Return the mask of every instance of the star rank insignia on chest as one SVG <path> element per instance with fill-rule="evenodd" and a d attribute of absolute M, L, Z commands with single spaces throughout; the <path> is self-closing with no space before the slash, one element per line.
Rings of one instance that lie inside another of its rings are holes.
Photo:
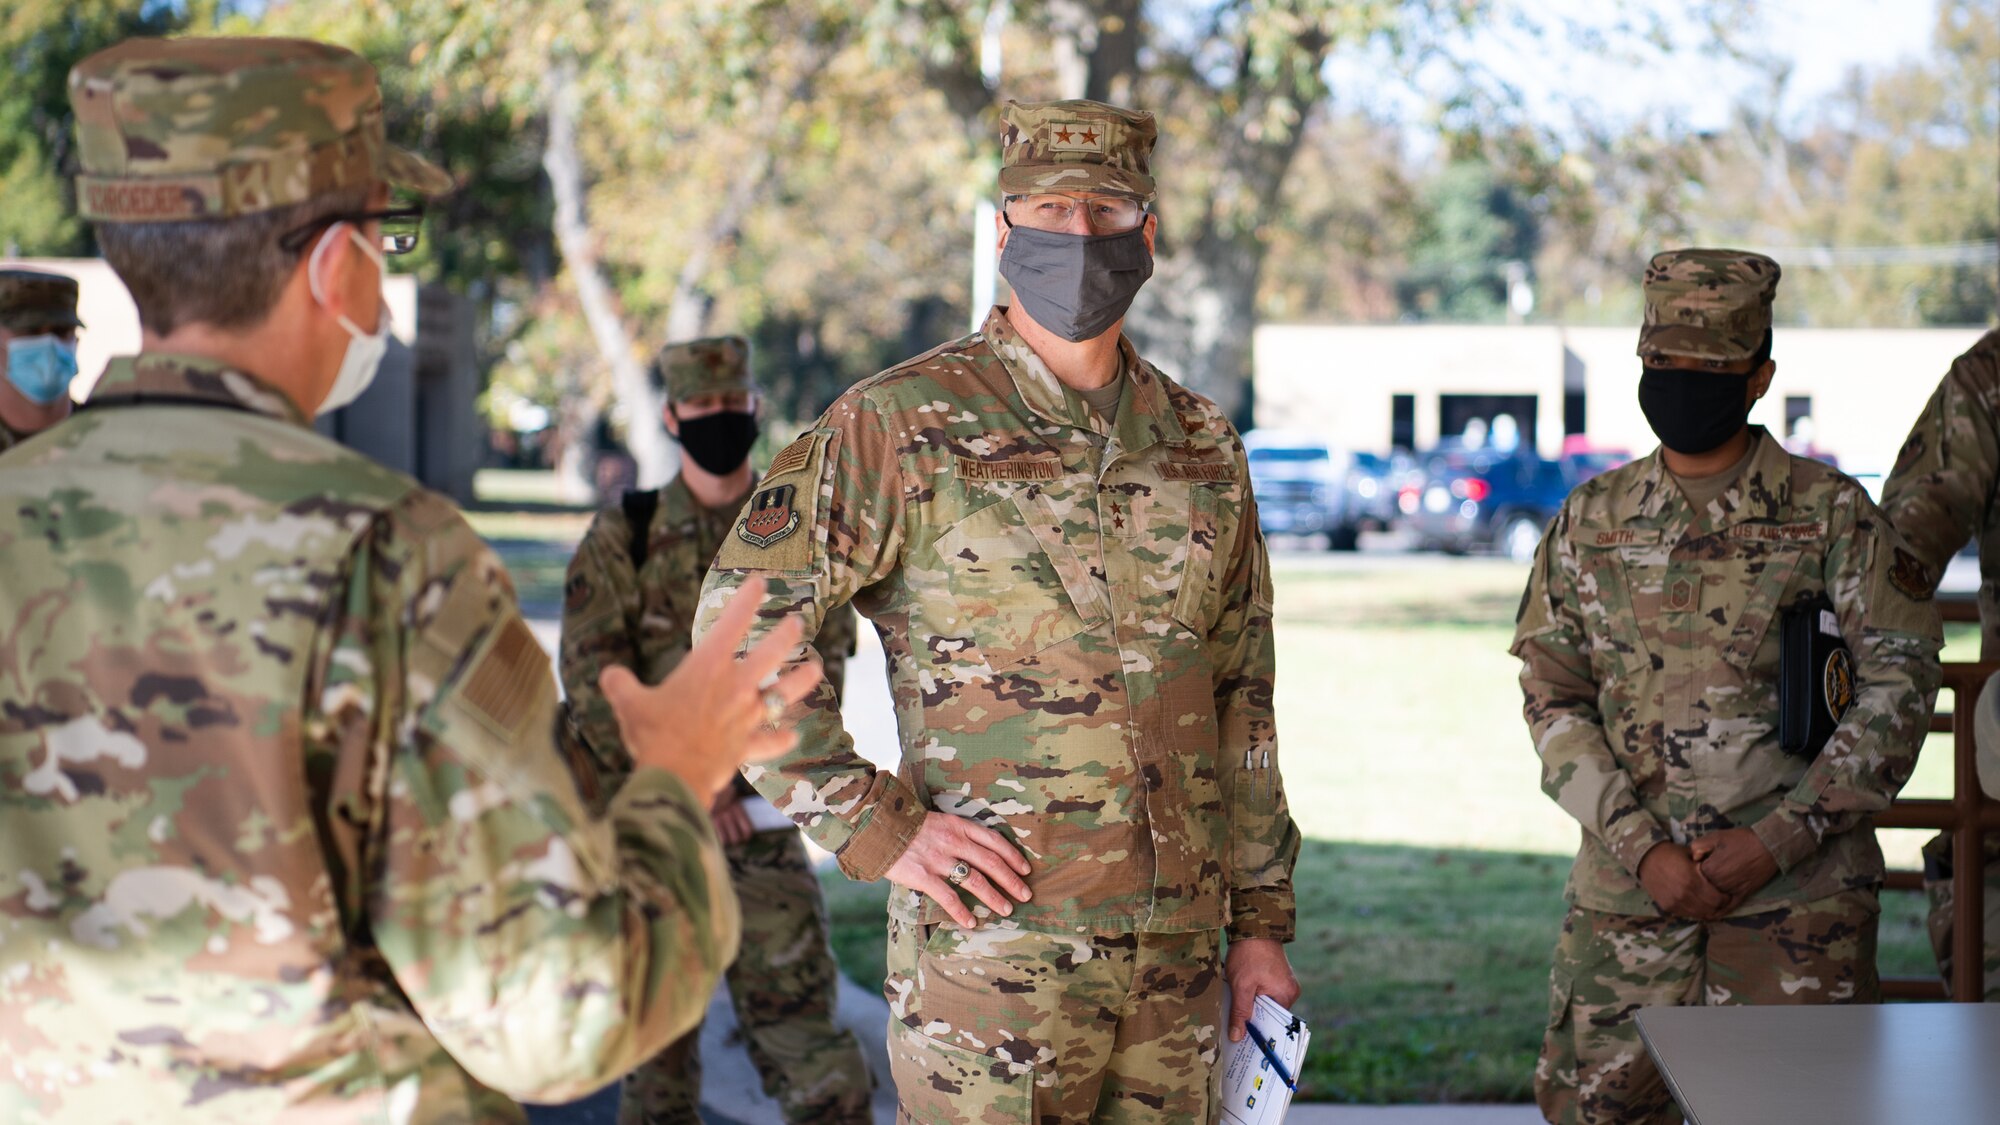
<path fill-rule="evenodd" d="M 784 484 L 763 489 L 756 493 L 737 528 L 737 534 L 744 541 L 760 549 L 767 549 L 792 535 L 800 526 L 801 518 L 795 506 L 796 485 Z"/>

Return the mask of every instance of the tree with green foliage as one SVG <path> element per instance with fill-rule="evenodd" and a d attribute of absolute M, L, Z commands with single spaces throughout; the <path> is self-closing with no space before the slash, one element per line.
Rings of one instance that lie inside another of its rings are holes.
<path fill-rule="evenodd" d="M 73 180 L 77 167 L 66 77 L 74 64 L 94 52 L 133 36 L 161 36 L 213 25 L 230 6 L 217 0 L 139 3 L 122 0 L 11 0 L 0 14 L 0 200 L 0 251 L 9 256 L 89 256 L 96 251 L 87 226 L 76 217 Z"/>
<path fill-rule="evenodd" d="M 1409 265 L 1399 287 L 1399 302 L 1406 318 L 1476 323 L 1501 321 L 1506 317 L 1509 295 L 1507 267 L 1533 261 L 1539 239 L 1539 217 L 1491 164 L 1477 158 L 1454 161 L 1423 185 L 1418 226 L 1407 250 Z"/>
<path fill-rule="evenodd" d="M 1731 129 L 1704 144 L 1699 178 L 1706 187 L 1687 209 L 1698 237 L 1765 249 L 1786 268 L 1789 314 L 1807 323 L 1891 326 L 1990 323 L 2000 299 L 1994 246 L 2000 223 L 2000 12 L 1984 1 L 1939 0 L 1930 56 L 1871 74 L 1853 72 L 1838 95 L 1816 106 L 1801 128 L 1789 129 L 1772 113 L 1791 77 L 1784 63 L 1767 59 L 1768 93 L 1741 107 Z"/>
<path fill-rule="evenodd" d="M 343 5 L 20 0 L 0 34 L 12 64 L 0 110 L 1 239 L 33 253 L 89 253 L 87 234 L 67 208 L 65 71 L 75 58 L 124 35 L 220 25 L 231 32 L 316 35 L 357 47 L 382 69 L 395 135 L 439 157 L 464 187 L 437 206 L 415 266 L 478 301 L 495 411 L 524 398 L 556 412 L 573 449 L 607 409 L 657 468 L 668 456 L 643 364 L 671 336 L 730 330 L 752 336 L 778 414 L 802 422 L 853 380 L 950 335 L 967 320 L 975 206 L 994 192 L 999 101 L 1095 95 L 1158 113 L 1162 232 L 1156 271 L 1129 323 L 1150 358 L 1241 415 L 1254 325 L 1261 317 L 1496 319 L 1502 311 L 1504 263 L 1529 262 L 1540 316 L 1628 322 L 1638 264 L 1659 245 L 1707 238 L 1776 248 L 1970 244 L 1962 261 L 1879 262 L 1785 253 L 1800 307 L 1824 323 L 1920 323 L 1981 316 L 1994 300 L 1980 242 L 1994 232 L 1994 15 L 1968 0 L 1945 0 L 1933 58 L 1888 74 L 1857 76 L 1849 93 L 1789 125 L 1752 106 L 1730 130 L 1703 137 L 1668 121 L 1606 121 L 1581 91 L 1550 114 L 1483 67 L 1479 43 L 1503 34 L 1530 50 L 1676 58 L 1693 46 L 1733 56 L 1756 0 L 1696 0 L 1673 17 L 1631 0 L 1581 22 L 1523 0 L 1197 0 L 1011 0 L 996 18 L 992 0 L 578 0 L 359 0 Z M 996 83 L 981 70 L 981 43 L 998 26 L 1005 65 Z"/>

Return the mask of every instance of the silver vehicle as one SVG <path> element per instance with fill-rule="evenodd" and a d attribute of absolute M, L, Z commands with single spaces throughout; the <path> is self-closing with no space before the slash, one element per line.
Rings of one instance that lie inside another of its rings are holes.
<path fill-rule="evenodd" d="M 1256 429 L 1243 435 L 1261 528 L 1267 534 L 1323 535 L 1330 550 L 1353 550 L 1359 541 L 1360 515 L 1351 505 L 1348 478 L 1354 462 L 1351 455 L 1335 449 L 1318 437 L 1302 432 Z"/>

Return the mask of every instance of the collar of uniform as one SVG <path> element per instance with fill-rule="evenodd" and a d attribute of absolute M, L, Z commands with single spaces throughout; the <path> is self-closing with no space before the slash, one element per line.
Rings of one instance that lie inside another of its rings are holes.
<path fill-rule="evenodd" d="M 1665 467 L 1662 447 L 1657 447 L 1642 460 L 1644 470 L 1632 487 L 1638 502 L 1635 509 L 1639 519 L 1656 525 L 1670 515 L 1676 507 L 1686 508 L 1685 500 Z"/>
<path fill-rule="evenodd" d="M 85 401 L 90 405 L 143 404 L 149 400 L 172 400 L 185 403 L 212 403 L 217 406 L 244 410 L 301 426 L 309 425 L 309 419 L 288 395 L 256 376 L 216 360 L 161 352 L 113 358 Z"/>
<path fill-rule="evenodd" d="M 1158 371 L 1139 357 L 1128 339 L 1121 336 L 1120 347 L 1124 353 L 1127 388 L 1122 396 L 1116 426 L 1119 446 L 1126 452 L 1135 452 L 1161 441 L 1176 445 L 1186 445 L 1187 437 L 1169 397 L 1162 377 Z"/>
<path fill-rule="evenodd" d="M 1055 424 L 1096 431 L 1095 417 L 1080 397 L 1063 384 L 1006 319 L 1007 306 L 995 305 L 982 327 L 982 334 L 1014 382 L 1024 402 L 1033 412 Z M 1130 341 L 1121 335 L 1118 343 L 1123 359 L 1127 389 L 1122 393 L 1115 432 L 1120 448 L 1129 454 L 1163 440 L 1178 442 L 1185 441 L 1159 374 L 1139 358 Z"/>
<path fill-rule="evenodd" d="M 1738 524 L 1754 519 L 1783 522 L 1790 511 L 1790 453 L 1761 426 L 1752 426 L 1751 431 L 1755 445 L 1752 455 L 1735 482 L 1706 510 L 1694 513 L 1688 537 L 1699 537 L 1718 533 Z"/>
<path fill-rule="evenodd" d="M 760 477 L 753 472 L 750 485 L 741 497 L 718 508 L 707 508 L 694 497 L 683 476 L 677 473 L 662 491 L 657 520 L 679 526 L 720 526 L 726 529 L 734 524 L 743 504 L 755 491 Z"/>
<path fill-rule="evenodd" d="M 1753 455 L 1739 477 L 1746 486 L 1733 490 L 1738 498 L 1733 500 L 1728 491 L 1714 503 L 1722 510 L 1719 518 L 1711 518 L 1709 512 L 1695 512 L 1664 463 L 1662 450 L 1655 448 L 1637 486 L 1642 496 L 1638 511 L 1642 519 L 1657 526 L 1685 524 L 1689 538 L 1712 534 L 1752 518 L 1782 520 L 1789 509 L 1790 456 L 1780 443 L 1770 438 L 1763 426 L 1750 427 L 1757 442 Z"/>

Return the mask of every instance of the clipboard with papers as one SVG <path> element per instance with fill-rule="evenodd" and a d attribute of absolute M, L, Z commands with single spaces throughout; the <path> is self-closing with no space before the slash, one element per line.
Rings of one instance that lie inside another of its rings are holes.
<path fill-rule="evenodd" d="M 1258 996 L 1250 1022 L 1251 1033 L 1238 1043 L 1224 1042 L 1221 1062 L 1220 1103 L 1222 1125 L 1278 1125 L 1288 1110 L 1311 1037 L 1310 1029 L 1295 1015 L 1266 996 Z"/>

